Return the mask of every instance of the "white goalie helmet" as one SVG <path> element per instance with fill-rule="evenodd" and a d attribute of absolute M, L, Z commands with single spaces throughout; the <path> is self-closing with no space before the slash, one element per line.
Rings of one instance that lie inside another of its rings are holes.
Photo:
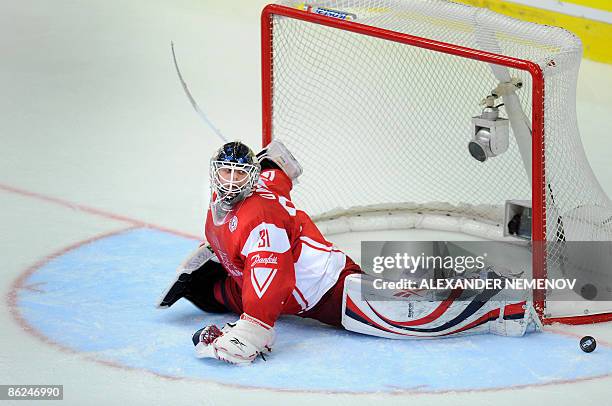
<path fill-rule="evenodd" d="M 213 192 L 211 206 L 213 217 L 216 223 L 223 222 L 228 212 L 252 193 L 259 177 L 261 167 L 258 159 L 252 150 L 247 146 L 241 142 L 235 141 L 223 145 L 213 156 L 210 163 L 210 182 Z"/>

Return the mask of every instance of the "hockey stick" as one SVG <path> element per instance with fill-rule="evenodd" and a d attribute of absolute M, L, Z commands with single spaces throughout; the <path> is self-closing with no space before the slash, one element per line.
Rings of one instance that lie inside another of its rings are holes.
<path fill-rule="evenodd" d="M 195 111 L 208 127 L 225 143 L 229 142 L 223 135 L 218 128 L 217 129 L 207 116 L 201 109 L 191 94 L 185 81 L 184 80 L 179 68 L 176 57 L 174 48 L 174 44 L 175 43 L 171 42 L 171 48 L 174 65 L 179 79 L 186 95 Z"/>

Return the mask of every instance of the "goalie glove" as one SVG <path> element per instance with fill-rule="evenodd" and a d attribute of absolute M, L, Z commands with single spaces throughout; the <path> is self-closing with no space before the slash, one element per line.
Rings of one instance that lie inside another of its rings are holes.
<path fill-rule="evenodd" d="M 265 161 L 266 159 L 274 163 L 277 167 L 285 172 L 293 182 L 303 173 L 303 169 L 299 163 L 283 143 L 278 140 L 272 140 L 262 151 L 257 154 L 257 157 L 262 164 L 262 170 L 266 167 Z"/>
<path fill-rule="evenodd" d="M 254 318 L 243 313 L 238 321 L 232 324 L 228 323 L 221 331 L 217 326 L 213 325 L 208 326 L 199 330 L 194 334 L 192 339 L 195 346 L 196 356 L 199 358 L 215 358 L 232 364 L 245 365 L 250 364 L 258 355 L 270 352 L 274 341 L 274 329 L 266 324 Z"/>

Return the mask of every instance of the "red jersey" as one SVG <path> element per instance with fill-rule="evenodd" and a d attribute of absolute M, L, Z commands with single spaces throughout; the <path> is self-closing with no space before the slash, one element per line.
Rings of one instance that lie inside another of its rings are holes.
<path fill-rule="evenodd" d="M 346 255 L 325 239 L 308 215 L 295 207 L 290 200 L 291 180 L 282 170 L 267 170 L 261 173 L 256 190 L 229 214 L 225 223 L 217 226 L 213 222 L 210 207 L 208 211 L 205 229 L 206 238 L 226 271 L 242 287 L 242 302 L 244 312 L 272 326 L 280 314 L 296 314 L 312 308 L 336 282 L 347 260 Z"/>

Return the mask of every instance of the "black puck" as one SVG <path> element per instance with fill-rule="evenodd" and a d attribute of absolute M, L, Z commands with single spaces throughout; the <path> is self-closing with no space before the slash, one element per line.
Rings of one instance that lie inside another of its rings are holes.
<path fill-rule="evenodd" d="M 594 351 L 596 347 L 596 341 L 593 337 L 589 336 L 584 336 L 580 341 L 580 347 L 584 352 L 589 353 Z"/>

